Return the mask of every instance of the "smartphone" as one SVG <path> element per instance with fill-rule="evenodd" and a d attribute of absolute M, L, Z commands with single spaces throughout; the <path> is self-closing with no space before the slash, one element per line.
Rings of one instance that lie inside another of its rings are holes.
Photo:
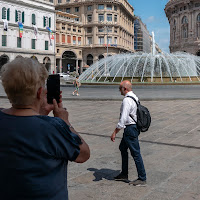
<path fill-rule="evenodd" d="M 50 74 L 47 80 L 47 100 L 48 104 L 53 104 L 53 99 L 56 99 L 57 103 L 59 103 L 60 95 L 60 75 L 58 74 L 52 74 L 51 76 Z"/>

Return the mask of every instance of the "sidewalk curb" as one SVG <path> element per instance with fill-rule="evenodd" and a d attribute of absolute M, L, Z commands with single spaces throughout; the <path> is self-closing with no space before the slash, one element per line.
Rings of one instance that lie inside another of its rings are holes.
<path fill-rule="evenodd" d="M 62 100 L 67 101 L 121 101 L 124 99 L 122 98 L 88 98 L 74 97 L 68 98 L 70 97 L 63 97 Z M 169 101 L 184 100 L 200 100 L 200 98 L 140 98 L 140 101 Z M 7 99 L 7 97 L 5 96 L 0 96 L 0 99 Z"/>

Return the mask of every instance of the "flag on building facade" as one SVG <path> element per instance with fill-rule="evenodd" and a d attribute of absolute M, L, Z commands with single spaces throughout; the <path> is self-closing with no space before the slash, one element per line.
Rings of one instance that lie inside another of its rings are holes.
<path fill-rule="evenodd" d="M 22 38 L 23 32 L 23 24 L 20 22 L 18 22 L 19 28 L 19 37 Z"/>
<path fill-rule="evenodd" d="M 7 20 L 3 20 L 4 24 L 4 31 L 8 31 L 8 21 Z"/>
<path fill-rule="evenodd" d="M 35 38 L 37 40 L 38 29 L 37 26 L 33 25 Z"/>
<path fill-rule="evenodd" d="M 50 46 L 52 46 L 52 44 L 51 40 L 54 39 L 53 33 L 51 29 L 48 27 L 45 28 L 49 31 L 49 36 Z"/>

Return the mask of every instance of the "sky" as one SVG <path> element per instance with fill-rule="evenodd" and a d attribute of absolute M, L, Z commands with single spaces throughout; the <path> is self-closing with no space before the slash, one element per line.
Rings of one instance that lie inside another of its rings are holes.
<path fill-rule="evenodd" d="M 155 41 L 162 50 L 164 52 L 165 52 L 169 53 L 169 49 L 170 33 L 169 23 L 164 10 L 165 6 L 169 0 L 128 0 L 129 3 L 133 6 L 134 10 L 134 14 L 142 19 L 143 23 L 146 24 L 148 30 L 150 34 L 154 31 L 155 37 Z"/>

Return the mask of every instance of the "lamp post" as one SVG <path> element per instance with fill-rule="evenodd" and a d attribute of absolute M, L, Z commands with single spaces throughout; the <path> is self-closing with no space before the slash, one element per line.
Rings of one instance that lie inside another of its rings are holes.
<path fill-rule="evenodd" d="M 102 22 L 100 22 L 104 25 L 104 29 L 106 29 L 107 37 L 107 45 L 106 43 L 107 47 L 107 53 L 106 58 L 108 58 L 108 25 L 111 23 L 108 21 L 104 22 L 106 23 Z M 106 70 L 107 66 L 106 67 L 107 64 L 105 59 L 105 77 L 107 74 L 107 68 Z"/>

